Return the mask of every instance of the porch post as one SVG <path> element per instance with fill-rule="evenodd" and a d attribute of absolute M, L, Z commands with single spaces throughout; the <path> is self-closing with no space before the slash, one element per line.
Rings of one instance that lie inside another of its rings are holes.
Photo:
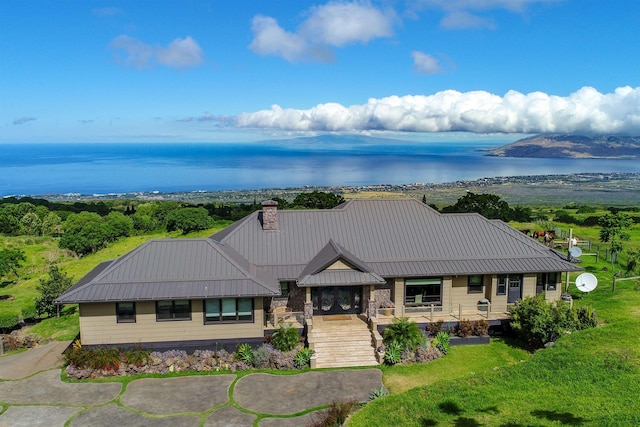
<path fill-rule="evenodd" d="M 313 315 L 313 307 L 311 297 L 311 288 L 307 287 L 306 289 L 304 308 L 303 316 L 304 314 L 304 319 L 312 319 Z"/>

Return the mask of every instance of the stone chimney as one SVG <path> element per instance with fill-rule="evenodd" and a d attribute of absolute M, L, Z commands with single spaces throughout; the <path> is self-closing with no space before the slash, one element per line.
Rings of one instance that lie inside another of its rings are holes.
<path fill-rule="evenodd" d="M 278 221 L 277 208 L 278 203 L 273 200 L 267 200 L 262 203 L 262 227 L 264 231 L 274 231 L 279 229 Z"/>

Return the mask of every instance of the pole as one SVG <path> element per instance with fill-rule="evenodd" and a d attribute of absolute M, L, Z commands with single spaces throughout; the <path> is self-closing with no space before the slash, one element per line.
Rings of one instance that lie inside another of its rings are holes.
<path fill-rule="evenodd" d="M 572 229 L 571 227 L 569 231 L 568 246 L 568 250 L 567 259 L 570 263 L 571 257 L 570 253 L 572 238 Z M 569 293 L 569 278 L 570 274 L 567 270 L 566 275 L 566 283 L 565 292 Z"/>

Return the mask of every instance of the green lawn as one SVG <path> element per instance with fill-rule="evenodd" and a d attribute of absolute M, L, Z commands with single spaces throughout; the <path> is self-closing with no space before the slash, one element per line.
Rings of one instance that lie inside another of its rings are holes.
<path fill-rule="evenodd" d="M 452 349 L 451 354 L 428 365 L 384 368 L 383 381 L 394 394 L 371 402 L 353 416 L 348 425 L 352 427 L 365 426 L 433 426 L 438 425 L 461 426 L 525 426 L 568 425 L 623 426 L 640 425 L 640 302 L 640 281 L 618 283 L 615 294 L 611 290 L 611 272 L 602 270 L 608 263 L 593 263 L 589 269 L 597 272 L 601 283 L 592 294 L 581 294 L 572 287 L 576 303 L 594 307 L 602 323 L 600 327 L 575 333 L 562 338 L 552 347 L 521 358 L 519 350 L 501 348 L 507 344 L 500 342 L 468 349 Z M 490 367 L 493 363 L 478 359 L 494 360 L 497 370 Z M 418 384 L 423 384 L 407 391 L 396 393 Z"/>

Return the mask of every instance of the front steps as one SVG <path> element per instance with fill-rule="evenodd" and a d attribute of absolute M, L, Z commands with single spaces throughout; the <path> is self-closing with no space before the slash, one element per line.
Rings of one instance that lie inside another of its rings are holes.
<path fill-rule="evenodd" d="M 328 321 L 321 318 L 314 318 L 313 327 L 307 338 L 309 345 L 315 352 L 313 367 L 318 368 L 327 368 L 369 366 L 379 365 L 375 357 L 375 350 L 372 344 L 372 335 L 365 322 L 353 314 L 350 320 L 332 320 Z"/>

